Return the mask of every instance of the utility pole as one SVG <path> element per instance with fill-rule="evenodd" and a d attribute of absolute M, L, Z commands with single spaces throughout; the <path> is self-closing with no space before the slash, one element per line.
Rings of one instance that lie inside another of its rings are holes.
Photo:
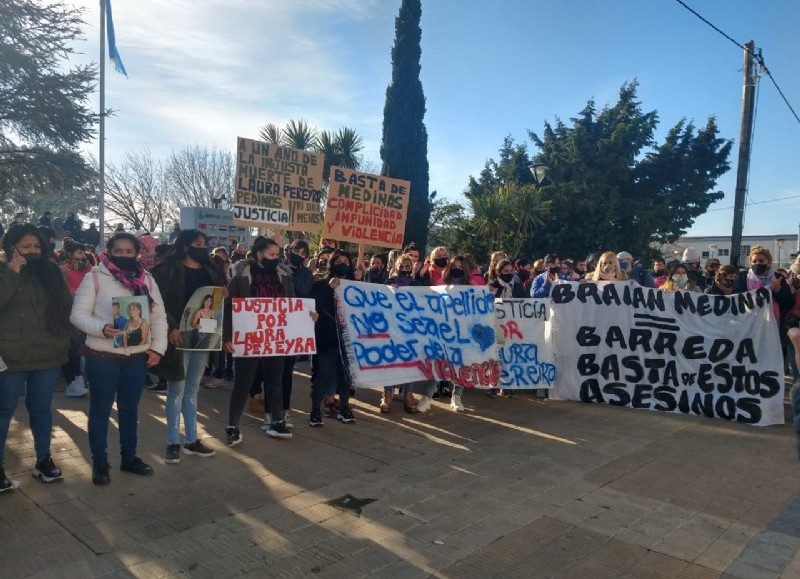
<path fill-rule="evenodd" d="M 737 176 L 734 207 L 734 215 L 731 240 L 730 259 L 730 264 L 738 268 L 740 264 L 740 253 L 744 214 L 750 159 L 751 138 L 753 130 L 755 82 L 755 48 L 754 41 L 750 41 L 745 45 L 744 58 L 744 77 L 742 114 L 737 171 Z"/>

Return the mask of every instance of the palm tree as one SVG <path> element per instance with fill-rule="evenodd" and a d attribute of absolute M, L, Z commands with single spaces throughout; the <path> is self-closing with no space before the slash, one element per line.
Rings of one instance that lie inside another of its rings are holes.
<path fill-rule="evenodd" d="M 259 134 L 260 138 L 265 142 L 279 145 L 283 145 L 283 131 L 281 127 L 273 123 L 267 123 L 261 130 Z"/>
<path fill-rule="evenodd" d="M 311 150 L 315 148 L 317 144 L 317 129 L 310 126 L 304 119 L 296 120 L 292 119 L 283 130 L 282 134 L 284 138 L 284 142 L 287 146 L 302 150 Z"/>
<path fill-rule="evenodd" d="M 322 154 L 325 158 L 323 179 L 327 181 L 331 166 L 339 166 L 352 169 L 359 169 L 361 162 L 361 158 L 358 153 L 363 149 L 363 139 L 354 129 L 347 127 L 342 127 L 335 133 L 325 130 L 320 132 L 315 152 Z"/>

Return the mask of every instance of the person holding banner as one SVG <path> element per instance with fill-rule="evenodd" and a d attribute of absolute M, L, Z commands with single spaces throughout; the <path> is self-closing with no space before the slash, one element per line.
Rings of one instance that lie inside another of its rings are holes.
<path fill-rule="evenodd" d="M 252 258 L 238 262 L 233 269 L 233 276 L 228 289 L 228 299 L 225 304 L 225 313 L 223 323 L 223 349 L 227 352 L 234 354 L 231 299 L 252 297 L 273 298 L 297 297 L 289 268 L 280 264 L 280 246 L 273 240 L 259 235 L 252 245 Z M 226 432 L 228 446 L 237 446 L 243 439 L 239 425 L 256 373 L 261 369 L 265 390 L 265 397 L 270 407 L 270 421 L 265 433 L 272 438 L 289 439 L 292 435 L 285 421 L 282 380 L 286 356 L 253 356 L 235 358 L 234 387 L 230 397 L 228 424 Z M 309 314 L 315 320 L 316 311 Z"/>
<path fill-rule="evenodd" d="M 169 348 L 154 372 L 160 377 L 167 380 L 166 416 L 167 420 L 167 443 L 164 455 L 165 464 L 176 464 L 180 462 L 182 453 L 204 457 L 212 457 L 216 452 L 207 447 L 199 440 L 197 432 L 197 399 L 200 382 L 208 361 L 209 351 L 190 350 L 192 344 L 184 344 L 180 331 L 182 316 L 191 297 L 199 288 L 207 286 L 225 286 L 225 276 L 211 259 L 207 247 L 207 237 L 200 230 L 184 229 L 178 234 L 172 247 L 163 260 L 156 264 L 151 271 L 162 293 L 169 326 Z M 183 450 L 180 444 L 180 424 L 182 414 L 185 432 Z"/>
<path fill-rule="evenodd" d="M 334 407 L 333 398 L 337 392 L 339 396 L 339 409 L 334 416 L 344 424 L 355 423 L 355 418 L 349 405 L 350 390 L 351 386 L 347 377 L 340 347 L 337 308 L 334 291 L 343 279 L 355 280 L 354 269 L 350 255 L 342 250 L 335 250 L 331 255 L 329 262 L 329 272 L 327 278 L 315 282 L 312 287 L 311 297 L 315 299 L 319 319 L 315 327 L 317 352 L 312 359 L 312 372 L 311 387 L 312 407 L 308 425 L 314 427 L 322 426 L 322 407 L 324 400 L 331 415 Z"/>
<path fill-rule="evenodd" d="M 771 251 L 759 245 L 752 247 L 748 257 L 751 266 L 748 270 L 740 272 L 733 284 L 732 293 L 741 293 L 768 286 L 773 296 L 773 306 L 775 317 L 779 324 L 783 313 L 788 312 L 794 305 L 793 293 L 785 279 L 777 277 L 771 268 L 772 264 Z"/>
<path fill-rule="evenodd" d="M 422 285 L 440 285 L 449 262 L 449 254 L 445 247 L 439 246 L 433 250 L 420 271 Z"/>
<path fill-rule="evenodd" d="M 667 275 L 666 280 L 662 285 L 660 289 L 663 291 L 687 291 L 697 293 L 702 293 L 701 289 L 689 275 L 683 263 L 676 261 L 672 261 L 667 266 Z"/>
<path fill-rule="evenodd" d="M 148 368 L 155 366 L 167 348 L 167 319 L 161 294 L 150 273 L 146 272 L 137 259 L 140 248 L 138 239 L 130 233 L 118 232 L 107 241 L 106 253 L 101 254 L 101 263 L 84 278 L 76 293 L 71 315 L 72 324 L 87 335 L 84 353 L 86 359 L 85 370 L 91 384 L 88 432 L 93 464 L 92 480 L 95 485 L 104 486 L 110 483 L 109 467 L 107 453 L 107 440 L 110 414 L 115 401 L 117 406 L 121 457 L 120 470 L 143 476 L 153 475 L 153 469 L 137 456 L 138 407 Z M 149 308 L 150 330 L 147 341 L 122 349 L 114 341 L 124 333 L 114 322 L 114 306 L 123 296 L 145 296 Z"/>
<path fill-rule="evenodd" d="M 488 273 L 489 286 L 495 291 L 495 298 L 523 298 L 527 297 L 522 283 L 515 273 L 513 264 L 507 259 L 500 259 Z"/>

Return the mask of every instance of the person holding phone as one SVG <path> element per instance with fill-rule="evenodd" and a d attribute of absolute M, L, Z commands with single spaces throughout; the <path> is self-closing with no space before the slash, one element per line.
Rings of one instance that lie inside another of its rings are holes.
<path fill-rule="evenodd" d="M 7 370 L 0 372 L 0 494 L 15 488 L 4 472 L 4 450 L 11 422 L 23 390 L 37 459 L 32 476 L 47 484 L 62 479 L 62 471 L 55 464 L 51 456 L 52 396 L 62 365 L 67 361 L 71 330 L 69 318 L 71 303 L 70 292 L 59 268 L 52 260 L 51 248 L 33 224 L 17 224 L 10 227 L 3 240 L 2 246 L 4 257 L 0 262 L 0 357 L 7 366 Z"/>
<path fill-rule="evenodd" d="M 531 284 L 530 297 L 535 298 L 540 298 L 549 297 L 553 285 L 557 282 L 563 279 L 560 264 L 560 259 L 558 255 L 552 253 L 545 256 L 543 264 L 544 272 L 536 276 Z"/>

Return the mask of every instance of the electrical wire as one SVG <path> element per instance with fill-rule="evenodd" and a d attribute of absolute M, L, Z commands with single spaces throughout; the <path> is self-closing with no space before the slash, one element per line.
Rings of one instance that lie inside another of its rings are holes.
<path fill-rule="evenodd" d="M 765 63 L 763 57 L 759 50 L 759 54 L 755 57 L 762 68 L 772 82 L 784 102 L 798 123 L 800 123 L 800 117 L 793 107 L 773 76 L 771 72 Z M 745 46 L 740 43 L 727 34 L 689 6 L 682 0 L 675 0 L 679 4 L 736 46 L 745 51 Z"/>
<path fill-rule="evenodd" d="M 756 205 L 772 203 L 791 199 L 800 198 L 800 194 L 793 195 L 766 200 L 748 203 L 748 205 Z M 727 206 L 725 207 L 721 207 L 709 209 L 708 208 L 707 212 L 719 211 L 733 209 L 736 207 L 734 206 Z"/>

